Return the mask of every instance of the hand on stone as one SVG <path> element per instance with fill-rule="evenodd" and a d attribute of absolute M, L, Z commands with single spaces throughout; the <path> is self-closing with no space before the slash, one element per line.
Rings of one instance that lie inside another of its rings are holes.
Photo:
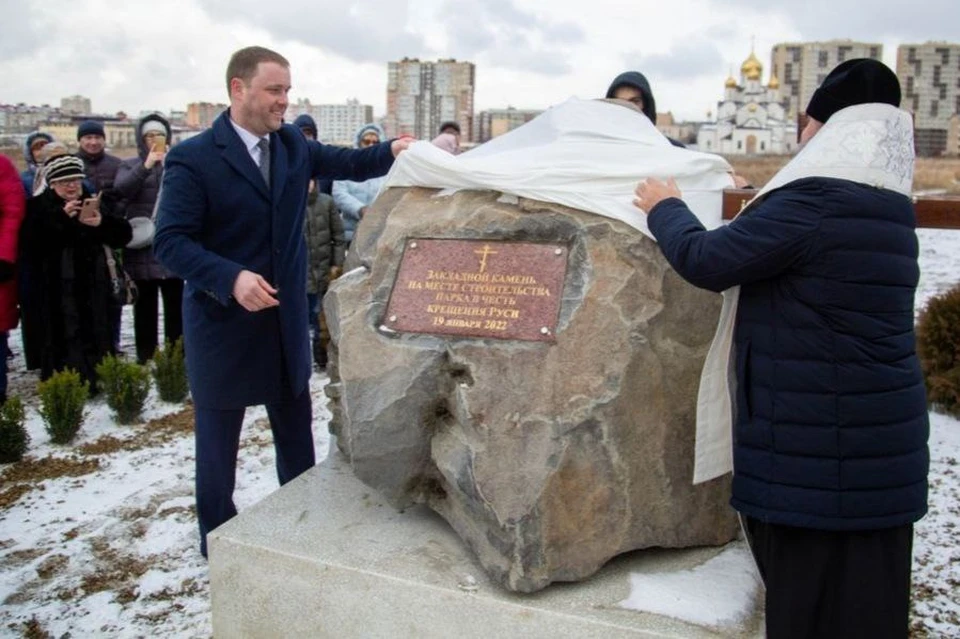
<path fill-rule="evenodd" d="M 677 186 L 675 179 L 671 178 L 665 183 L 652 178 L 647 178 L 638 184 L 635 191 L 636 198 L 633 200 L 633 204 L 647 214 L 658 204 L 665 199 L 674 198 L 682 198 L 681 192 Z"/>
<path fill-rule="evenodd" d="M 242 270 L 235 281 L 233 289 L 233 297 L 244 309 L 253 312 L 280 305 L 278 301 L 274 296 L 278 291 L 274 288 L 260 275 L 247 270 Z"/>

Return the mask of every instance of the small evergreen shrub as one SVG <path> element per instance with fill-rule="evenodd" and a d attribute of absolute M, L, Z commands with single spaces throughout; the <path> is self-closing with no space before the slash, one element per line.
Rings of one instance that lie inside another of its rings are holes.
<path fill-rule="evenodd" d="M 173 343 L 167 343 L 162 349 L 158 347 L 154 355 L 153 375 L 159 396 L 162 401 L 174 403 L 181 403 L 186 399 L 188 392 L 188 382 L 182 336 Z"/>
<path fill-rule="evenodd" d="M 960 418 L 960 283 L 951 289 L 930 299 L 919 318 L 917 328 L 917 346 L 927 390 L 929 402 Z"/>
<path fill-rule="evenodd" d="M 139 421 L 150 386 L 150 374 L 148 368 L 109 354 L 96 367 L 99 386 L 106 396 L 107 405 L 114 411 L 117 421 L 121 424 L 132 424 Z"/>
<path fill-rule="evenodd" d="M 41 405 L 40 412 L 52 441 L 58 444 L 66 444 L 74 439 L 82 424 L 84 405 L 89 396 L 89 383 L 81 380 L 80 374 L 70 368 L 53 374 L 50 378 L 39 385 L 39 393 Z"/>
<path fill-rule="evenodd" d="M 25 453 L 30 439 L 24 424 L 25 419 L 23 405 L 18 397 L 12 396 L 0 407 L 0 463 L 8 463 L 20 461 Z"/>

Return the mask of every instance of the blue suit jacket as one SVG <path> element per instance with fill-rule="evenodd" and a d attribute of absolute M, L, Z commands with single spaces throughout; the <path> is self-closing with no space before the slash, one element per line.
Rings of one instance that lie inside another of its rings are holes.
<path fill-rule="evenodd" d="M 266 186 L 257 167 L 224 112 L 211 129 L 172 148 L 166 159 L 154 241 L 154 254 L 166 268 L 186 280 L 183 302 L 184 335 L 189 379 L 195 405 L 205 408 L 226 409 L 276 402 L 305 390 L 311 371 L 305 284 L 306 248 L 303 233 L 308 182 L 311 177 L 361 180 L 386 174 L 394 160 L 388 142 L 359 151 L 308 142 L 296 128 L 287 124 L 271 135 L 271 189 Z M 279 307 L 249 313 L 232 298 L 233 285 L 241 269 L 258 273 L 278 289 Z"/>

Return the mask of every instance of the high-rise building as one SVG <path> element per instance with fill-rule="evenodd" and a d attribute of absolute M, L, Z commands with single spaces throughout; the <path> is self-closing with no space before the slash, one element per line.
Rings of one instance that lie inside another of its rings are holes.
<path fill-rule="evenodd" d="M 475 130 L 472 135 L 473 140 L 480 143 L 486 142 L 493 138 L 512 130 L 528 122 L 541 114 L 543 110 L 523 109 L 517 109 L 513 107 L 508 107 L 504 109 L 493 109 L 482 111 L 477 115 L 475 123 Z"/>
<path fill-rule="evenodd" d="M 436 62 L 422 62 L 418 59 L 403 58 L 400 62 L 388 62 L 387 114 L 385 120 L 387 135 L 391 137 L 407 133 L 421 139 L 430 140 L 438 134 L 441 123 L 454 120 L 460 125 L 462 142 L 469 142 L 473 140 L 475 65 L 469 62 L 459 62 L 454 59 L 443 59 Z"/>
<path fill-rule="evenodd" d="M 299 98 L 295 103 L 290 101 L 284 116 L 284 121 L 292 124 L 295 119 L 302 114 L 306 114 L 316 120 L 318 115 L 316 111 L 316 107 L 312 104 L 308 98 Z"/>
<path fill-rule="evenodd" d="M 91 100 L 86 97 L 78 95 L 61 98 L 61 104 L 60 109 L 62 113 L 71 115 L 76 114 L 92 114 Z"/>
<path fill-rule="evenodd" d="M 945 153 L 947 155 L 957 157 L 960 153 L 960 111 L 950 118 L 949 123 Z"/>
<path fill-rule="evenodd" d="M 353 146 L 355 134 L 361 127 L 374 122 L 372 105 L 362 104 L 356 99 L 348 99 L 344 104 L 322 104 L 314 105 L 307 99 L 299 99 L 296 104 L 291 104 L 288 108 L 285 120 L 292 123 L 296 117 L 302 114 L 306 114 L 313 118 L 317 125 L 318 131 L 318 139 L 324 143 Z"/>
<path fill-rule="evenodd" d="M 917 154 L 925 156 L 941 155 L 947 151 L 951 116 L 960 112 L 960 43 L 929 42 L 925 44 L 905 44 L 898 47 L 896 72 L 902 87 L 902 108 L 912 113 L 914 117 L 915 137 Z"/>
<path fill-rule="evenodd" d="M 804 111 L 812 95 L 832 69 L 845 60 L 856 58 L 870 58 L 882 61 L 882 44 L 859 42 L 848 40 L 831 40 L 832 41 L 784 43 L 775 45 L 772 50 L 772 65 L 773 77 L 777 79 L 781 86 L 781 93 L 787 101 L 787 118 L 796 121 L 798 114 Z"/>
<path fill-rule="evenodd" d="M 187 126 L 197 128 L 209 128 L 213 122 L 222 112 L 228 108 L 226 104 L 201 102 L 187 104 L 187 109 L 185 121 Z"/>

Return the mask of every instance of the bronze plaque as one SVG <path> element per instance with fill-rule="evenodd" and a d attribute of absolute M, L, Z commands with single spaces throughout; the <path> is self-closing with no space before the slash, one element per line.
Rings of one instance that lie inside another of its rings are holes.
<path fill-rule="evenodd" d="M 407 240 L 381 329 L 385 331 L 406 332 L 532 341 L 554 341 L 568 253 L 567 247 L 555 244 L 475 240 L 428 239 L 418 238 Z"/>

